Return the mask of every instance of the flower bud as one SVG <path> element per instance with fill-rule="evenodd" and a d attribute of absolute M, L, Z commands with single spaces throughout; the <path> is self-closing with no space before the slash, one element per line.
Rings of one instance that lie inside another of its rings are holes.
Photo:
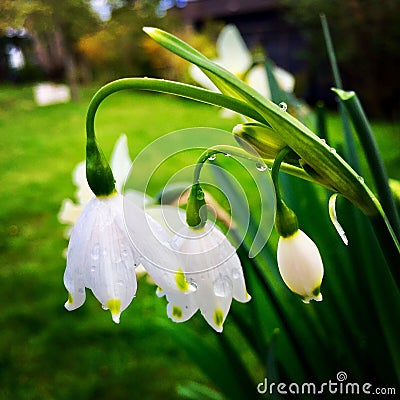
<path fill-rule="evenodd" d="M 321 301 L 322 297 L 320 290 L 324 271 L 321 257 L 318 249 L 314 242 L 301 230 L 298 230 L 290 236 L 279 238 L 277 254 L 278 264 L 279 270 L 283 280 L 290 290 L 299 295 L 306 304 L 311 300 Z"/>
<path fill-rule="evenodd" d="M 265 159 L 275 159 L 280 150 L 282 150 L 286 145 L 277 132 L 268 126 L 258 123 L 246 123 L 237 125 L 233 128 L 233 132 L 235 138 L 242 147 L 249 152 L 253 154 L 255 149 L 260 156 Z M 294 165 L 299 165 L 299 158 L 295 153 L 291 152 L 286 156 L 285 161 Z"/>

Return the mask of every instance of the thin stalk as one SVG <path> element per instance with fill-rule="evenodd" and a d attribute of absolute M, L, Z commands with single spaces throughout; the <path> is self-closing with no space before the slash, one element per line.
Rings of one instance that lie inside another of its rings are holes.
<path fill-rule="evenodd" d="M 341 100 L 349 113 L 364 150 L 369 165 L 370 165 L 372 174 L 379 199 L 383 209 L 398 240 L 400 240 L 400 219 L 390 187 L 388 178 L 385 167 L 375 140 L 372 130 L 356 93 L 352 92 L 345 92 L 336 90 Z"/>
<path fill-rule="evenodd" d="M 350 129 L 349 119 L 343 104 L 339 101 L 339 112 L 341 117 L 347 150 L 347 159 L 350 165 L 358 172 L 360 172 L 360 168 L 359 161 L 357 155 L 355 143 Z M 325 15 L 321 13 L 320 17 L 325 41 L 332 71 L 335 85 L 337 88 L 342 89 L 343 88 L 339 70 L 334 49 L 333 44 L 330 33 L 329 26 Z"/>

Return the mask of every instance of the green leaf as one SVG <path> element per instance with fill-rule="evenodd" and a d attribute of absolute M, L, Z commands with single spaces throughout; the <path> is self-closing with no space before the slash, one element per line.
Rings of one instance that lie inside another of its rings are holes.
<path fill-rule="evenodd" d="M 300 156 L 309 169 L 315 172 L 314 178 L 323 185 L 328 187 L 340 193 L 347 198 L 367 215 L 375 215 L 379 213 L 376 200 L 370 191 L 357 174 L 342 158 L 317 136 L 299 121 L 270 101 L 262 97 L 262 95 L 225 69 L 211 61 L 187 44 L 169 33 L 156 28 L 145 28 L 145 32 L 161 45 L 176 54 L 200 67 L 221 91 L 229 96 L 233 96 L 245 102 L 265 118 L 271 128 L 279 132 L 283 141 Z"/>

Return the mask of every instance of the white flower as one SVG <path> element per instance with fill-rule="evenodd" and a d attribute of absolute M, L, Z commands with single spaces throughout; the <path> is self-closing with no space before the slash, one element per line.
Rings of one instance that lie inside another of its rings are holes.
<path fill-rule="evenodd" d="M 250 297 L 246 289 L 241 263 L 234 248 L 222 232 L 208 221 L 203 229 L 194 230 L 186 226 L 179 231 L 172 240 L 172 245 L 178 252 L 182 267 L 182 279 L 186 275 L 186 282 L 193 289 L 182 293 L 177 292 L 172 293 L 161 286 L 157 293 L 160 296 L 166 295 L 168 301 L 167 310 L 168 315 L 174 322 L 182 322 L 188 320 L 199 309 L 206 320 L 216 331 L 221 332 L 233 298 L 241 302 L 249 301 Z"/>
<path fill-rule="evenodd" d="M 64 276 L 64 283 L 70 295 L 64 306 L 69 310 L 73 310 L 81 306 L 85 300 L 85 288 L 89 288 L 105 309 L 110 309 L 114 322 L 119 323 L 120 314 L 130 303 L 135 295 L 137 287 L 135 267 L 139 263 L 139 258 L 127 234 L 123 214 L 123 196 L 118 193 L 106 198 L 93 198 L 83 210 L 73 228 L 68 248 L 66 270 Z"/>
<path fill-rule="evenodd" d="M 242 79 L 246 73 L 245 81 L 253 88 L 269 100 L 271 95 L 265 67 L 261 65 L 257 65 L 251 68 L 253 63 L 252 56 L 238 30 L 235 25 L 226 25 L 221 31 L 217 41 L 217 49 L 219 57 L 213 61 Z M 281 68 L 275 66 L 273 72 L 279 86 L 283 90 L 289 93 L 293 92 L 295 81 L 293 75 Z M 192 66 L 190 70 L 192 77 L 203 86 L 211 90 L 219 91 L 209 78 L 196 66 Z"/>
<path fill-rule="evenodd" d="M 289 289 L 300 296 L 304 302 L 308 303 L 311 300 L 322 301 L 322 296 L 320 291 L 324 270 L 322 260 L 318 249 L 314 242 L 301 230 L 297 230 L 294 234 L 288 237 L 280 237 L 278 244 L 277 255 L 279 271 L 285 283 Z"/>

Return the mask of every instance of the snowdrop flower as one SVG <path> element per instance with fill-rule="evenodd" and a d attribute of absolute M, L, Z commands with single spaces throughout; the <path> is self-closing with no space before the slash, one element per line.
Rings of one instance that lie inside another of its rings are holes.
<path fill-rule="evenodd" d="M 221 31 L 216 44 L 219 57 L 213 61 L 237 76 L 242 79 L 245 78 L 246 83 L 259 92 L 269 100 L 271 95 L 265 67 L 262 65 L 256 65 L 252 67 L 253 61 L 251 53 L 248 49 L 236 26 L 231 24 L 225 26 Z M 275 66 L 273 72 L 279 86 L 283 90 L 289 93 L 293 92 L 295 82 L 293 75 L 281 68 Z M 196 66 L 192 66 L 190 70 L 192 77 L 203 86 L 210 90 L 219 91 L 210 79 Z"/>
<path fill-rule="evenodd" d="M 137 287 L 135 268 L 139 261 L 138 255 L 127 234 L 123 214 L 123 196 L 115 193 L 107 197 L 94 197 L 86 206 L 73 227 L 68 248 L 66 270 L 64 276 L 64 282 L 69 294 L 65 307 L 69 310 L 73 310 L 81 306 L 85 300 L 85 288 L 89 288 L 105 309 L 110 309 L 114 322 L 119 322 L 121 312 L 129 305 L 135 295 Z"/>
<path fill-rule="evenodd" d="M 182 264 L 182 273 L 186 276 L 187 284 L 191 285 L 193 290 L 186 293 L 169 293 L 162 289 L 158 289 L 157 293 L 160 297 L 165 295 L 168 301 L 167 314 L 174 322 L 183 322 L 189 319 L 200 309 L 201 313 L 210 326 L 218 332 L 222 331 L 224 322 L 231 306 L 232 298 L 242 303 L 250 301 L 250 296 L 247 292 L 241 264 L 234 248 L 222 232 L 208 221 L 202 229 L 193 229 L 187 226 L 181 229 L 173 238 L 172 245 L 179 253 Z"/>
<path fill-rule="evenodd" d="M 204 194 L 198 184 L 192 187 L 186 211 L 186 219 L 189 226 L 185 225 L 176 233 L 171 242 L 171 246 L 177 253 L 181 268 L 181 275 L 176 275 L 177 284 L 185 288 L 187 284 L 191 289 L 184 292 L 171 292 L 161 286 L 157 291 L 158 296 L 166 296 L 168 302 L 167 307 L 167 314 L 174 322 L 183 322 L 189 319 L 200 309 L 201 313 L 211 327 L 217 331 L 221 332 L 233 298 L 240 302 L 246 302 L 251 299 L 247 292 L 241 264 L 235 249 L 217 226 L 207 221 L 205 213 L 207 209 L 204 200 Z"/>
<path fill-rule="evenodd" d="M 283 280 L 290 290 L 299 295 L 306 304 L 311 300 L 322 301 L 322 296 L 320 291 L 324 270 L 322 260 L 318 249 L 314 242 L 302 231 L 298 229 L 291 236 L 279 238 L 277 253 L 278 267 Z"/>

